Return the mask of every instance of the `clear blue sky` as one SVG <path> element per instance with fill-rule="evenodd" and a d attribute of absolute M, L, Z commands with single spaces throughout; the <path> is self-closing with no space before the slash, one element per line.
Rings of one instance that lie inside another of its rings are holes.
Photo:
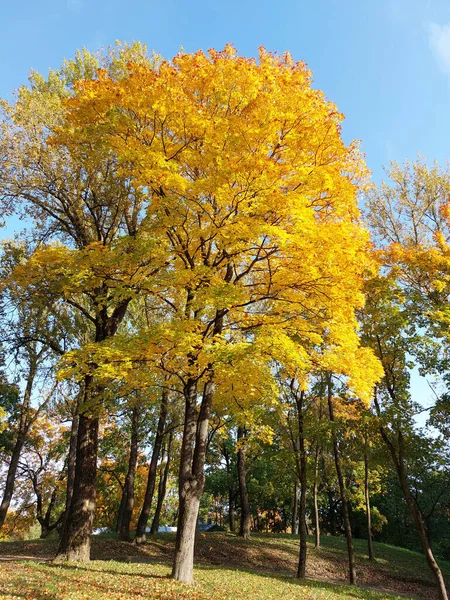
<path fill-rule="evenodd" d="M 188 52 L 213 47 L 220 49 L 228 42 L 233 43 L 241 54 L 254 56 L 259 45 L 281 52 L 288 49 L 296 60 L 305 60 L 313 71 L 315 86 L 322 89 L 346 116 L 344 134 L 346 139 L 361 139 L 368 163 L 377 180 L 381 174 L 381 166 L 393 159 L 414 158 L 418 151 L 430 158 L 446 159 L 450 133 L 449 103 L 450 99 L 450 2 L 446 0 L 280 0 L 248 0 L 221 2 L 210 0 L 128 0 L 20 0 L 3 4 L 0 28 L 0 54 L 2 58 L 0 96 L 5 97 L 26 80 L 30 67 L 46 73 L 49 67 L 58 68 L 63 57 L 71 57 L 77 48 L 85 46 L 92 50 L 111 44 L 117 39 L 128 41 L 139 40 L 170 59 L 181 46 Z"/>
<path fill-rule="evenodd" d="M 30 67 L 46 73 L 49 67 L 57 68 L 64 57 L 69 58 L 83 45 L 92 50 L 113 44 L 116 39 L 127 41 L 140 40 L 167 58 L 173 57 L 181 46 L 188 52 L 211 47 L 220 49 L 228 42 L 233 43 L 242 55 L 254 56 L 259 45 L 280 53 L 288 49 L 296 60 L 305 60 L 313 71 L 315 86 L 323 90 L 346 116 L 343 132 L 346 140 L 360 139 L 375 181 L 381 177 L 382 167 L 392 159 L 414 158 L 418 151 L 430 159 L 447 160 L 450 137 L 450 0 L 277 0 L 230 0 L 226 2 L 211 0 L 108 0 L 19 0 L 3 4 L 0 25 L 0 54 L 1 58 L 0 97 L 8 97 L 15 88 L 26 81 Z M 415 378 L 418 396 L 430 397 L 429 390 Z M 0 231 L 0 237 L 11 234 L 16 222 L 10 221 L 8 229 Z"/>

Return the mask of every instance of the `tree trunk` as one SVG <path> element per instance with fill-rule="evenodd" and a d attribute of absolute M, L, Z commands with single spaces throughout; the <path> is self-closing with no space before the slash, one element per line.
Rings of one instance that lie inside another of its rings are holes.
<path fill-rule="evenodd" d="M 210 413 L 214 391 L 213 374 L 211 371 L 210 379 L 205 385 L 199 413 L 196 407 L 197 385 L 195 380 L 188 380 L 185 389 L 186 408 L 181 455 L 179 482 L 179 510 L 175 551 L 172 574 L 173 578 L 184 583 L 193 583 L 193 565 L 195 538 L 200 500 L 205 481 L 204 470 Z"/>
<path fill-rule="evenodd" d="M 404 438 L 401 430 L 397 430 L 398 453 L 384 426 L 380 423 L 380 432 L 390 452 L 392 460 L 396 470 L 405 500 L 415 525 L 427 563 L 435 579 L 437 585 L 440 600 L 448 600 L 448 596 L 444 579 L 441 571 L 436 561 L 429 542 L 422 516 L 411 494 L 408 479 L 404 457 Z M 375 390 L 374 399 L 374 403 L 378 416 L 381 417 L 381 411 Z M 395 393 L 392 389 L 388 391 L 393 399 Z"/>
<path fill-rule="evenodd" d="M 48 507 L 44 515 L 42 513 L 42 496 L 38 490 L 36 485 L 35 490 L 38 498 L 37 507 L 37 519 L 40 524 L 41 528 L 40 539 L 46 538 L 55 528 L 57 528 L 62 521 L 64 517 L 64 513 L 62 513 L 58 519 L 53 523 L 51 523 L 51 515 L 53 511 L 56 501 L 57 497 L 57 492 L 56 487 L 52 492 Z"/>
<path fill-rule="evenodd" d="M 368 549 L 369 560 L 374 560 L 374 555 L 372 538 L 371 515 L 370 497 L 369 482 L 369 469 L 367 452 L 367 448 L 365 448 L 364 455 L 364 461 L 365 477 L 364 482 L 365 498 L 367 521 Z"/>
<path fill-rule="evenodd" d="M 230 485 L 228 494 L 229 498 L 229 505 L 228 520 L 230 532 L 234 533 L 236 529 L 236 519 L 235 508 L 236 494 L 234 488 Z"/>
<path fill-rule="evenodd" d="M 140 412 L 138 406 L 134 406 L 132 410 L 131 421 L 131 432 L 130 451 L 128 469 L 123 492 L 123 496 L 125 497 L 123 514 L 120 525 L 120 540 L 125 541 L 130 541 L 130 526 L 134 504 L 134 484 L 138 453 L 138 440 L 139 418 Z"/>
<path fill-rule="evenodd" d="M 246 539 L 250 538 L 250 525 L 251 521 L 250 508 L 246 479 L 245 450 L 244 446 L 240 443 L 238 451 L 238 458 L 237 462 L 241 510 L 239 535 Z M 245 440 L 245 432 L 242 427 L 238 427 L 238 431 L 237 436 L 238 442 Z"/>
<path fill-rule="evenodd" d="M 157 474 L 158 461 L 160 454 L 164 435 L 164 431 L 166 424 L 168 404 L 168 392 L 165 388 L 162 393 L 160 412 L 157 428 L 148 475 L 147 485 L 143 504 L 139 518 L 136 531 L 135 540 L 136 544 L 143 544 L 146 540 L 146 530 L 152 503 Z"/>
<path fill-rule="evenodd" d="M 314 475 L 313 494 L 314 516 L 314 527 L 315 545 L 315 549 L 320 549 L 320 524 L 319 517 L 318 494 L 318 485 L 319 479 L 318 475 L 319 467 L 319 445 L 317 444 L 315 452 Z"/>
<path fill-rule="evenodd" d="M 88 562 L 90 558 L 90 540 L 95 512 L 96 502 L 96 478 L 99 418 L 80 414 L 77 441 L 77 452 L 73 494 L 66 526 L 62 534 L 57 556 L 57 559 L 65 559 L 69 561 Z"/>
<path fill-rule="evenodd" d="M 7 474 L 3 496 L 0 506 L 0 529 L 4 524 L 14 491 L 16 475 L 21 454 L 26 438 L 30 424 L 29 415 L 29 411 L 31 399 L 31 395 L 36 372 L 36 367 L 32 364 L 29 370 L 27 380 L 21 411 L 17 438 L 13 450 Z"/>
<path fill-rule="evenodd" d="M 99 418 L 95 415 L 98 410 L 103 391 L 101 387 L 96 384 L 92 376 L 88 374 L 84 381 L 84 396 L 79 415 L 77 438 L 75 466 L 75 472 L 72 497 L 65 527 L 62 532 L 56 560 L 63 560 L 85 562 L 90 561 L 90 539 L 95 514 L 96 502 L 97 465 Z"/>
<path fill-rule="evenodd" d="M 304 578 L 306 575 L 307 545 L 306 508 L 307 470 L 307 457 L 305 445 L 304 426 L 304 393 L 302 390 L 299 395 L 297 390 L 295 396 L 297 408 L 298 432 L 298 444 L 299 460 L 297 459 L 298 466 L 297 466 L 300 483 L 299 521 L 300 546 L 299 551 L 299 560 L 297 570 L 297 578 Z"/>
<path fill-rule="evenodd" d="M 83 394 L 82 390 L 80 390 L 77 396 L 72 422 L 67 463 L 67 474 L 66 495 L 66 499 L 63 520 L 62 518 L 61 533 L 61 537 L 66 527 L 73 493 L 75 477 L 78 429 L 79 425 L 79 410 Z"/>
<path fill-rule="evenodd" d="M 299 486 L 297 478 L 294 485 L 294 490 L 292 510 L 292 535 L 298 535 L 299 530 L 298 525 L 299 525 L 298 518 L 298 504 Z"/>
<path fill-rule="evenodd" d="M 13 450 L 7 474 L 3 496 L 0 508 L 0 529 L 3 525 L 6 518 L 13 494 L 17 470 L 22 450 L 25 440 L 25 433 L 19 433 L 15 444 Z"/>
<path fill-rule="evenodd" d="M 356 567 L 355 554 L 353 544 L 348 504 L 344 480 L 340 462 L 340 456 L 338 443 L 336 435 L 334 428 L 332 431 L 333 451 L 341 498 L 347 547 L 349 563 L 349 584 L 356 584 Z M 333 425 L 335 423 L 333 402 L 332 395 L 332 390 L 331 377 L 329 377 L 328 384 L 328 404 L 330 421 Z"/>
<path fill-rule="evenodd" d="M 180 461 L 179 484 L 179 509 L 175 553 L 172 572 L 172 577 L 176 580 L 186 583 L 193 583 L 193 564 L 195 537 L 200 499 L 205 484 L 204 467 L 208 438 L 208 431 L 210 415 L 214 393 L 214 373 L 211 364 L 208 368 L 209 377 L 204 387 L 200 410 L 197 410 L 197 380 L 189 378 L 186 382 L 184 390 L 185 402 L 185 417 Z M 225 309 L 216 310 L 216 315 L 212 335 L 218 335 L 222 332 Z M 225 280 L 230 281 L 233 275 L 232 263 L 228 263 Z"/>
<path fill-rule="evenodd" d="M 119 478 L 117 478 L 118 482 L 121 487 L 121 499 L 118 510 L 115 529 L 116 533 L 120 533 L 125 509 L 125 505 L 127 500 L 127 497 L 125 493 L 125 484 L 122 484 Z"/>
<path fill-rule="evenodd" d="M 170 469 L 171 447 L 173 436 L 173 431 L 170 431 L 168 441 L 163 451 L 162 463 L 161 467 L 156 510 L 153 518 L 150 532 L 152 536 L 158 532 L 159 528 L 160 517 L 164 500 L 166 495 L 167 482 Z"/>

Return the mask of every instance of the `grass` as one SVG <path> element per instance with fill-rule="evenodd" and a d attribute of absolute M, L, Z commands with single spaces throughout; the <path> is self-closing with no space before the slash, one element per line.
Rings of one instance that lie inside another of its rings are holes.
<path fill-rule="evenodd" d="M 390 598 L 436 598 L 436 592 L 422 555 L 404 549 L 382 544 L 375 544 L 376 562 L 369 562 L 366 552 L 366 543 L 362 540 L 354 540 L 358 557 L 358 587 L 345 585 L 347 569 L 344 538 L 323 537 L 323 547 L 316 552 L 310 544 L 308 563 L 308 580 L 300 581 L 293 578 L 298 550 L 298 539 L 290 535 L 254 535 L 248 542 L 229 534 L 200 534 L 197 545 L 196 554 L 195 586 L 184 586 L 169 579 L 174 540 L 174 534 L 160 534 L 145 547 L 139 547 L 102 536 L 93 539 L 92 553 L 94 560 L 88 565 L 54 564 L 47 562 L 55 553 L 56 541 L 0 542 L 0 600 L 72 600 L 85 598 L 93 600 L 146 599 L 182 600 L 186 599 L 205 600 L 320 600 L 355 599 L 378 600 Z M 445 575 L 450 579 L 450 564 L 445 562 L 442 566 Z"/>

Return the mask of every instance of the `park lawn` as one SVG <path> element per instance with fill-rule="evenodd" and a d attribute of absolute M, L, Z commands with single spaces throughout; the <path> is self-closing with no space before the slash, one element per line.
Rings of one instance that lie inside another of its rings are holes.
<path fill-rule="evenodd" d="M 383 544 L 375 544 L 376 562 L 370 562 L 367 557 L 365 540 L 355 540 L 359 587 L 345 586 L 346 571 L 345 538 L 323 537 L 321 550 L 316 551 L 309 545 L 308 580 L 300 582 L 294 578 L 299 539 L 289 535 L 259 534 L 246 541 L 232 534 L 199 534 L 196 551 L 195 586 L 185 586 L 168 579 L 174 544 L 174 534 L 160 534 L 144 548 L 121 542 L 112 537 L 93 537 L 92 555 L 94 560 L 88 565 L 53 564 L 47 561 L 53 557 L 56 549 L 56 541 L 40 540 L 21 542 L 0 542 L 0 599 L 53 600 L 73 599 L 108 600 L 131 598 L 141 599 L 254 600 L 260 599 L 277 600 L 293 599 L 312 600 L 404 598 L 438 598 L 422 554 Z M 450 580 L 450 563 L 442 563 L 445 577 Z"/>

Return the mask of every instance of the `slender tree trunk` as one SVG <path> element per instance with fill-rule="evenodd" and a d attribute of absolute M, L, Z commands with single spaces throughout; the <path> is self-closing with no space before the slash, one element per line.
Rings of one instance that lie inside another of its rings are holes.
<path fill-rule="evenodd" d="M 320 526 L 319 515 L 318 494 L 319 472 L 319 446 L 317 443 L 315 452 L 314 473 L 313 494 L 314 516 L 314 529 L 315 545 L 315 549 L 320 549 Z"/>
<path fill-rule="evenodd" d="M 238 451 L 238 458 L 237 462 L 241 510 L 239 535 L 247 539 L 250 537 L 250 527 L 251 519 L 246 478 L 245 449 L 241 442 Z M 237 440 L 242 442 L 245 438 L 245 432 L 242 427 L 238 427 Z"/>
<path fill-rule="evenodd" d="M 236 494 L 234 488 L 230 485 L 228 494 L 229 500 L 229 505 L 228 520 L 230 532 L 234 533 L 236 529 L 236 519 L 235 508 Z"/>
<path fill-rule="evenodd" d="M 66 496 L 65 508 L 61 526 L 61 536 L 62 536 L 67 524 L 74 487 L 76 462 L 77 445 L 77 441 L 79 422 L 79 409 L 84 394 L 84 390 L 80 389 L 77 395 L 72 421 L 68 455 L 67 462 L 67 473 Z"/>
<path fill-rule="evenodd" d="M 123 514 L 120 525 L 120 539 L 123 541 L 130 541 L 130 526 L 134 504 L 134 486 L 138 452 L 138 440 L 139 418 L 140 412 L 138 406 L 134 406 L 132 411 L 131 420 L 131 432 L 130 451 L 128 469 L 123 492 L 123 496 L 125 497 Z"/>
<path fill-rule="evenodd" d="M 42 514 L 42 496 L 38 491 L 39 497 L 37 505 L 37 519 L 41 527 L 41 531 L 40 538 L 45 538 L 56 528 L 57 528 L 62 521 L 64 517 L 64 513 L 62 513 L 58 519 L 53 523 L 51 523 L 51 517 L 54 507 L 56 503 L 57 496 L 57 492 L 56 487 L 53 491 L 45 514 Z"/>
<path fill-rule="evenodd" d="M 0 507 L 0 528 L 2 527 L 5 521 L 14 491 L 15 481 L 16 475 L 21 454 L 25 440 L 25 434 L 20 432 L 14 446 L 9 465 L 5 485 L 2 501 Z"/>
<path fill-rule="evenodd" d="M 152 536 L 158 532 L 161 512 L 166 494 L 167 482 L 170 469 L 171 451 L 171 447 L 173 436 L 173 431 L 170 431 L 168 441 L 163 451 L 160 479 L 158 489 L 158 494 L 156 510 L 153 518 L 150 532 Z"/>
<path fill-rule="evenodd" d="M 364 455 L 364 463 L 365 475 L 364 482 L 365 498 L 367 521 L 368 549 L 369 560 L 374 560 L 374 555 L 372 537 L 371 514 L 370 498 L 369 481 L 369 469 L 367 452 L 367 448 L 365 448 Z"/>
<path fill-rule="evenodd" d="M 297 459 L 298 464 L 297 468 L 300 482 L 299 523 L 300 544 L 299 553 L 299 560 L 297 570 L 297 578 L 304 578 L 306 575 L 307 547 L 306 507 L 307 473 L 307 457 L 305 445 L 304 424 L 304 392 L 294 391 L 293 382 L 291 388 L 295 394 L 297 409 L 298 431 L 298 448 L 299 460 Z"/>
<path fill-rule="evenodd" d="M 127 497 L 125 493 L 125 484 L 121 485 L 120 479 L 118 479 L 118 481 L 121 487 L 121 499 L 118 510 L 117 514 L 116 525 L 115 529 L 116 533 L 120 533 L 124 514 Z"/>
<path fill-rule="evenodd" d="M 422 515 L 412 497 L 408 481 L 404 456 L 404 438 L 401 430 L 397 431 L 398 452 L 394 444 L 391 440 L 385 427 L 381 424 L 380 431 L 384 441 L 390 452 L 393 463 L 396 469 L 402 491 L 410 513 L 413 519 L 427 563 L 435 579 L 438 589 L 440 600 L 449 600 L 444 578 L 432 551 L 428 538 Z M 381 411 L 375 389 L 374 400 L 375 407 L 379 417 L 381 417 Z M 395 400 L 395 391 L 389 388 L 389 392 L 393 400 Z"/>
<path fill-rule="evenodd" d="M 3 496 L 0 506 L 0 529 L 4 524 L 14 491 L 15 481 L 21 453 L 24 445 L 30 424 L 29 413 L 32 390 L 36 373 L 36 367 L 33 363 L 29 369 L 25 391 L 21 409 L 17 438 L 14 446 L 9 465 L 7 474 Z"/>
<path fill-rule="evenodd" d="M 157 474 L 158 459 L 160 455 L 164 434 L 164 430 L 166 425 L 168 405 L 168 392 L 165 388 L 162 393 L 160 413 L 157 428 L 148 475 L 147 485 L 143 503 L 136 530 L 135 541 L 138 545 L 146 542 L 146 530 L 153 498 Z"/>
<path fill-rule="evenodd" d="M 336 512 L 335 507 L 336 509 L 336 504 L 334 500 L 333 493 L 330 489 L 327 490 L 328 502 L 328 518 L 330 525 L 330 532 L 332 536 L 336 536 L 337 534 Z"/>
<path fill-rule="evenodd" d="M 299 525 L 298 516 L 298 505 L 299 485 L 298 481 L 296 478 L 294 486 L 293 502 L 292 509 L 292 535 L 298 535 L 299 530 L 298 525 Z"/>
<path fill-rule="evenodd" d="M 334 428 L 332 431 L 333 449 L 335 463 L 341 498 L 344 522 L 344 526 L 346 538 L 349 563 L 349 584 L 356 584 L 356 565 L 350 520 L 348 503 L 347 498 L 343 474 L 341 468 L 339 448 Z M 331 377 L 329 377 L 328 384 L 328 404 L 330 421 L 333 425 L 335 423 L 333 402 L 332 395 L 332 390 Z"/>
<path fill-rule="evenodd" d="M 229 508 L 228 513 L 228 521 L 230 532 L 235 532 L 236 525 L 235 512 L 236 496 L 236 492 L 234 486 L 231 482 L 232 482 L 232 469 L 231 456 L 224 444 L 222 447 L 222 453 L 224 457 L 226 464 L 226 470 L 229 482 L 228 493 L 228 504 Z"/>
<path fill-rule="evenodd" d="M 62 532 L 60 543 L 56 559 L 83 562 L 88 562 L 90 558 L 90 539 L 95 514 L 96 502 L 97 462 L 99 421 L 98 417 L 93 415 L 98 407 L 103 390 L 95 383 L 92 376 L 86 376 L 84 384 L 84 399 L 83 404 L 89 412 L 80 411 L 78 427 L 75 473 L 72 498 L 65 528 Z"/>

